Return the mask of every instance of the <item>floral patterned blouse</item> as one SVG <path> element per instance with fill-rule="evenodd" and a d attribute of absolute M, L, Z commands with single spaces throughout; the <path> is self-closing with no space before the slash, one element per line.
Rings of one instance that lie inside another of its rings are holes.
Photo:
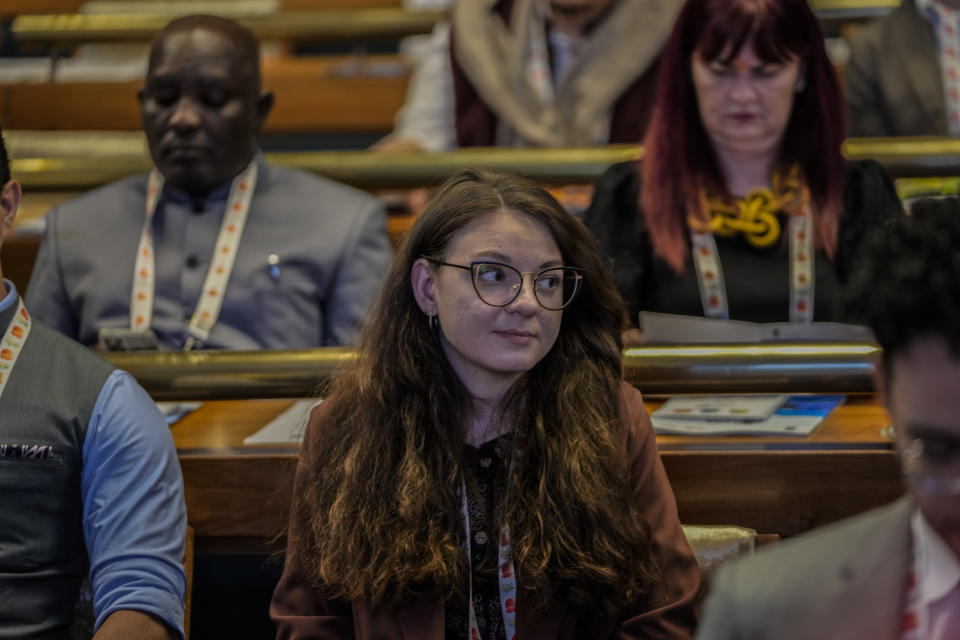
<path fill-rule="evenodd" d="M 500 527 L 499 508 L 504 494 L 507 477 L 507 460 L 512 448 L 512 434 L 504 434 L 477 447 L 465 445 L 467 499 L 470 524 L 471 548 L 470 561 L 474 604 L 480 636 L 479 640 L 506 640 L 501 610 L 497 572 L 497 544 Z M 469 640 L 469 612 L 464 598 L 453 598 L 445 604 L 445 627 L 447 640 Z M 467 594 L 467 584 L 463 591 Z"/>

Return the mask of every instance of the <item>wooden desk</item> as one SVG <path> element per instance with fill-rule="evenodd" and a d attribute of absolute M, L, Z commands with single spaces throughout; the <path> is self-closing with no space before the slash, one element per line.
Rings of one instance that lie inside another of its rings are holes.
<path fill-rule="evenodd" d="M 891 443 L 879 433 L 888 422 L 885 413 L 872 398 L 853 398 L 834 411 L 810 437 L 788 439 L 732 437 L 699 439 L 671 436 L 658 437 L 658 444 L 679 505 L 681 520 L 689 524 L 739 524 L 764 532 L 792 535 L 893 500 L 903 492 Z M 282 535 L 287 520 L 296 446 L 247 447 L 242 440 L 288 407 L 291 401 L 276 400 L 212 401 L 171 428 L 183 468 L 189 523 L 196 529 L 198 553 L 263 552 L 266 539 Z M 659 405 L 651 401 L 648 410 Z"/>
<path fill-rule="evenodd" d="M 63 13 L 68 13 L 75 12 L 84 0 L 4 0 L 0 5 L 0 18 L 4 19 L 26 14 Z"/>
<path fill-rule="evenodd" d="M 330 57 L 297 58 L 291 57 L 265 61 L 263 66 L 264 86 L 276 94 L 276 103 L 264 127 L 268 133 L 310 132 L 315 133 L 386 133 L 392 129 L 395 114 L 404 101 L 408 76 L 396 56 L 367 56 L 362 58 Z M 21 83 L 0 85 L 0 119 L 5 129 L 52 130 L 140 130 L 141 124 L 136 92 L 142 85 L 142 80 L 123 82 L 106 82 Z M 372 75 L 386 65 L 398 67 L 395 75 Z M 366 72 L 363 65 L 371 65 Z"/>

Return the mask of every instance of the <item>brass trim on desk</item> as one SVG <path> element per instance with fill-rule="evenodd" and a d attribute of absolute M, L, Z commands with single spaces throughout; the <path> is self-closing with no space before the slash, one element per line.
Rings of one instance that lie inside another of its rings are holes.
<path fill-rule="evenodd" d="M 280 39 L 297 41 L 312 40 L 328 42 L 351 42 L 375 40 L 397 40 L 407 36 L 429 33 L 445 12 L 433 10 L 409 10 L 398 8 L 370 8 L 372 9 L 279 11 L 268 15 L 237 16 L 235 20 L 250 28 L 260 39 Z M 171 13 L 132 14 L 67 14 L 21 15 L 14 19 L 11 28 L 18 41 L 24 44 L 78 44 L 86 42 L 113 42 L 148 41 L 177 14 Z"/>
<path fill-rule="evenodd" d="M 873 393 L 874 362 L 880 351 L 877 345 L 870 343 L 764 343 L 758 344 L 702 345 L 650 345 L 624 350 L 624 378 L 647 395 L 669 395 L 681 393 L 773 393 L 796 392 L 819 393 Z"/>
<path fill-rule="evenodd" d="M 547 184 L 581 184 L 594 182 L 611 164 L 642 158 L 642 148 L 634 145 L 613 145 L 600 147 L 548 149 L 469 148 L 448 152 L 431 153 L 350 151 L 282 152 L 264 154 L 272 163 L 314 172 L 360 188 L 405 188 L 432 185 L 446 175 L 462 168 L 482 168 L 515 171 Z M 147 154 L 81 155 L 65 144 L 59 157 L 17 157 L 13 150 L 12 172 L 28 190 L 88 189 L 129 175 L 146 171 L 151 165 Z M 844 143 L 844 151 L 850 159 L 873 158 L 885 165 L 894 177 L 941 176 L 960 175 L 960 139 L 938 138 L 886 138 L 882 139 L 850 139 Z M 14 150 L 19 144 L 29 148 L 31 132 L 11 131 L 5 134 Z M 90 144 L 88 135 L 77 135 L 75 144 Z"/>
<path fill-rule="evenodd" d="M 383 39 L 398 39 L 406 36 L 428 33 L 444 15 L 444 11 L 407 9 L 389 7 L 362 9 L 281 10 L 267 15 L 251 14 L 227 10 L 226 14 L 248 26 L 262 39 L 307 40 L 311 39 L 344 42 Z M 177 14 L 173 11 L 159 13 L 47 14 L 19 15 L 14 20 L 11 28 L 21 43 L 55 43 L 56 44 L 94 42 L 147 41 Z M 842 22 L 868 19 L 886 15 L 899 5 L 899 0 L 813 0 L 811 4 L 819 19 L 828 22 Z"/>
<path fill-rule="evenodd" d="M 359 187 L 372 188 L 416 187 L 435 184 L 444 177 L 458 170 L 468 168 L 508 171 L 519 173 L 548 184 L 569 184 L 593 182 L 612 164 L 642 158 L 642 148 L 634 145 L 612 145 L 601 147 L 546 149 L 480 147 L 433 153 L 379 153 L 364 151 L 300 152 L 266 154 L 268 158 L 280 164 L 318 173 Z"/>
<path fill-rule="evenodd" d="M 247 398 L 275 398 L 304 397 L 314 395 L 319 384 L 332 376 L 355 357 L 354 349 L 345 348 L 323 348 L 308 350 L 230 351 L 153 352 L 108 353 L 103 355 L 115 366 L 131 373 L 155 400 L 201 400 Z"/>
<path fill-rule="evenodd" d="M 811 0 L 810 4 L 818 18 L 821 22 L 840 23 L 873 19 L 883 17 L 889 14 L 900 5 L 900 0 Z"/>
<path fill-rule="evenodd" d="M 873 362 L 880 348 L 868 343 L 772 343 L 768 344 L 642 346 L 624 350 L 624 377 L 650 396 L 682 393 L 807 392 L 872 393 Z M 111 353 L 106 356 L 114 365 L 131 373 L 156 400 L 201 400 L 247 398 L 298 397 L 315 395 L 319 383 L 335 375 L 356 356 L 349 348 L 322 348 L 310 350 L 155 352 Z"/>
<path fill-rule="evenodd" d="M 960 174 L 960 139 L 940 137 L 904 137 L 900 138 L 854 138 L 846 140 L 843 145 L 843 153 L 850 159 L 873 159 L 881 163 L 895 177 L 926 177 L 952 175 Z"/>

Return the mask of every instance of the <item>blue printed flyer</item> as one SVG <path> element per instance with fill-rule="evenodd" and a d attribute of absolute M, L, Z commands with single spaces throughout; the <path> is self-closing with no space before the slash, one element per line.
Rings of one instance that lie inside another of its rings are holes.
<path fill-rule="evenodd" d="M 664 435 L 698 435 L 721 436 L 731 435 L 788 436 L 808 436 L 834 408 L 843 403 L 845 397 L 841 395 L 794 395 L 789 397 L 766 419 L 742 419 L 734 418 L 719 420 L 714 417 L 707 419 L 699 419 L 668 417 L 658 409 L 651 416 L 655 432 Z M 683 396 L 683 401 L 703 404 L 708 403 L 710 396 Z M 723 401 L 729 404 L 731 396 L 725 396 Z"/>

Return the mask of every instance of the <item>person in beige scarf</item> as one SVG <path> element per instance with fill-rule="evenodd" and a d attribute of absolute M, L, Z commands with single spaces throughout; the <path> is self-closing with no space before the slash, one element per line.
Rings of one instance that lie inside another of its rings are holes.
<path fill-rule="evenodd" d="M 657 58 L 680 4 L 674 0 L 459 0 L 452 9 L 449 22 L 438 25 L 427 52 L 418 64 L 394 133 L 376 145 L 381 150 L 447 150 L 463 146 L 564 147 L 640 141 L 653 97 Z"/>

